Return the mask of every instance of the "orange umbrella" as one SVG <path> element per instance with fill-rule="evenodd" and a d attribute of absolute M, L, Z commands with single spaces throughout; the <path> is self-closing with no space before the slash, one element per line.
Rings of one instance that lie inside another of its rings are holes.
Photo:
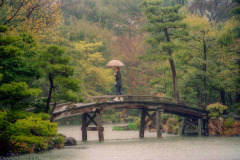
<path fill-rule="evenodd" d="M 111 60 L 111 62 L 110 60 L 106 66 L 109 67 L 121 67 L 125 65 L 120 61 L 118 60 Z"/>

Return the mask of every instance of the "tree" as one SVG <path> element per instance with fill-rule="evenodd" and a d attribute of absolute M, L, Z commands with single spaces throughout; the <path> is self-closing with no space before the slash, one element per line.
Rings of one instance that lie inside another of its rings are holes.
<path fill-rule="evenodd" d="M 183 92 L 184 98 L 195 97 L 200 102 L 206 104 L 217 101 L 219 99 L 223 104 L 227 103 L 225 99 L 226 95 L 236 91 L 236 71 L 237 73 L 236 60 L 237 58 L 235 53 L 233 52 L 226 51 L 223 46 L 220 46 L 217 41 L 218 40 L 218 36 L 222 34 L 222 30 L 218 29 L 218 25 L 216 23 L 207 21 L 204 17 L 199 17 L 195 15 L 191 15 L 186 17 L 183 21 L 188 24 L 189 35 L 185 38 L 186 42 L 182 43 L 182 47 L 179 51 L 177 65 L 179 69 L 179 74 L 181 78 L 180 84 L 181 88 L 181 92 Z"/>
<path fill-rule="evenodd" d="M 55 108 L 57 102 L 61 100 L 76 101 L 82 100 L 81 99 L 81 97 L 76 94 L 80 91 L 79 80 L 73 77 L 74 73 L 74 68 L 70 66 L 69 67 L 70 57 L 66 56 L 65 54 L 65 50 L 59 47 L 60 46 L 52 45 L 54 46 L 50 46 L 45 50 L 44 50 L 40 56 L 41 65 L 46 79 L 49 83 L 49 87 L 48 94 L 47 103 L 45 109 L 45 113 L 49 113 L 48 112 L 50 108 L 50 104 L 52 100 L 55 104 Z M 53 108 L 52 113 L 54 109 L 54 108 Z"/>
<path fill-rule="evenodd" d="M 226 21 L 231 16 L 230 11 L 233 7 L 234 6 L 231 0 L 192 0 L 194 1 L 190 2 L 189 9 L 191 13 L 196 14 L 200 16 L 206 16 L 209 20 L 210 21 L 220 22 L 221 21 Z"/>
<path fill-rule="evenodd" d="M 231 60 L 234 60 L 238 67 L 238 73 L 235 74 L 235 76 L 231 76 L 232 78 L 230 79 L 234 80 L 231 87 L 229 88 L 235 87 L 236 101 L 236 103 L 240 103 L 240 93 L 238 88 L 240 87 L 240 51 L 239 53 L 240 47 L 240 23 L 239 19 L 240 11 L 240 1 L 236 0 L 232 2 L 234 2 L 236 3 L 236 7 L 233 8 L 231 12 L 233 15 L 232 19 L 225 23 L 221 33 L 220 34 L 218 38 L 218 42 L 224 50 L 225 54 L 226 52 L 227 57 L 231 57 Z M 236 72 L 236 69 L 231 67 L 230 72 L 224 72 L 226 77 L 229 77 L 230 75 L 225 74 L 228 73 L 232 73 Z M 236 66 L 231 63 L 225 63 L 225 65 L 230 66 Z M 232 101 L 232 94 L 230 94 L 229 97 L 230 100 L 228 101 Z"/>
<path fill-rule="evenodd" d="M 114 53 L 114 59 L 118 59 L 123 61 L 125 65 L 125 66 L 122 72 L 124 74 L 123 78 L 126 85 L 128 89 L 128 94 L 131 95 L 135 93 L 141 94 L 139 89 L 141 89 L 138 87 L 144 86 L 144 91 L 141 91 L 145 94 L 147 93 L 146 88 L 148 87 L 148 83 L 151 77 L 150 74 L 153 70 L 151 67 L 153 66 L 148 64 L 142 60 L 139 59 L 139 57 L 145 55 L 145 48 L 146 48 L 143 41 L 143 36 L 130 37 L 128 36 L 121 36 L 123 37 L 118 37 L 114 38 L 112 46 Z"/>
<path fill-rule="evenodd" d="M 76 73 L 77 77 L 81 78 L 81 79 L 83 83 L 83 95 L 87 97 L 90 96 L 95 96 L 100 95 L 107 94 L 111 93 L 111 91 L 114 85 L 114 77 L 112 71 L 105 66 L 107 62 L 100 51 L 102 46 L 102 42 L 91 43 L 87 43 L 83 41 L 79 41 L 81 42 L 75 43 L 76 50 L 80 51 L 75 55 L 76 59 L 74 61 L 76 68 Z"/>
<path fill-rule="evenodd" d="M 0 96 L 1 104 L 12 109 L 19 109 L 23 107 L 26 107 L 28 103 L 27 104 L 26 98 L 35 97 L 40 93 L 40 90 L 33 87 L 29 87 L 28 83 L 35 79 L 37 79 L 41 76 L 37 66 L 34 64 L 35 54 L 33 47 L 35 46 L 35 42 L 32 36 L 23 33 L 17 36 L 12 36 L 7 34 L 8 27 L 4 26 L 0 26 L 0 53 L 1 51 L 0 60 L 0 73 L 1 77 L 0 82 Z"/>
<path fill-rule="evenodd" d="M 146 31 L 150 33 L 150 38 L 148 39 L 148 43 L 152 45 L 151 55 L 150 53 L 149 56 L 153 57 L 150 59 L 155 59 L 156 57 L 164 59 L 168 59 L 169 62 L 171 67 L 172 73 L 173 84 L 174 92 L 174 96 L 175 98 L 179 98 L 178 90 L 177 77 L 176 69 L 173 57 L 172 56 L 174 52 L 175 49 L 179 47 L 173 42 L 178 38 L 179 32 L 186 26 L 185 24 L 181 22 L 183 18 L 180 14 L 179 12 L 180 6 L 160 7 L 161 2 L 159 1 L 144 1 L 141 5 L 142 9 L 144 12 L 148 20 L 148 25 L 143 29 Z"/>
<path fill-rule="evenodd" d="M 1 0 L 0 3 L 0 25 L 6 25 L 12 30 L 16 29 L 22 31 L 30 31 L 33 33 L 38 35 L 38 37 L 42 37 L 46 38 L 46 35 L 43 34 L 47 32 L 52 33 L 55 31 L 53 29 L 60 20 L 61 16 L 61 1 L 49 0 Z"/>

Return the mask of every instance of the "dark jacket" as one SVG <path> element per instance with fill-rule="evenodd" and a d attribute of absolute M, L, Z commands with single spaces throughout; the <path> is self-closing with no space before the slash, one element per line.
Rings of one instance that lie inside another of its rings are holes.
<path fill-rule="evenodd" d="M 122 87 L 122 83 L 121 74 L 119 70 L 115 76 L 116 80 L 116 84 L 115 87 L 123 88 Z"/>

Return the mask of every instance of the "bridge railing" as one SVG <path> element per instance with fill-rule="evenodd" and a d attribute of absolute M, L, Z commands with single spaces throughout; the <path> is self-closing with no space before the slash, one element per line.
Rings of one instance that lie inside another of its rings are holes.
<path fill-rule="evenodd" d="M 141 101 L 160 102 L 172 103 L 175 104 L 187 106 L 195 108 L 200 108 L 205 110 L 206 108 L 206 106 L 199 104 L 187 101 L 174 98 L 166 97 L 153 96 L 147 95 L 136 95 L 132 96 L 128 95 L 121 95 L 117 96 L 115 95 L 112 95 L 108 96 L 98 96 L 90 97 L 86 98 L 84 103 L 94 103 L 92 102 L 98 103 L 112 101 L 116 97 L 122 97 L 124 101 L 137 101 L 137 102 Z"/>

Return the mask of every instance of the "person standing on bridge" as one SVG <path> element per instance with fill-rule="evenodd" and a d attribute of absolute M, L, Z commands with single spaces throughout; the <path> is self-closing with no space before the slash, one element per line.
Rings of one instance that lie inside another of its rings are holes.
<path fill-rule="evenodd" d="M 117 95 L 122 95 L 121 92 L 122 86 L 122 82 L 120 70 L 120 67 L 115 67 L 115 71 L 114 75 L 116 80 L 115 79 L 116 94 Z M 116 98 L 112 100 L 117 101 L 123 101 L 123 99 L 121 96 L 119 100 L 117 96 Z"/>

